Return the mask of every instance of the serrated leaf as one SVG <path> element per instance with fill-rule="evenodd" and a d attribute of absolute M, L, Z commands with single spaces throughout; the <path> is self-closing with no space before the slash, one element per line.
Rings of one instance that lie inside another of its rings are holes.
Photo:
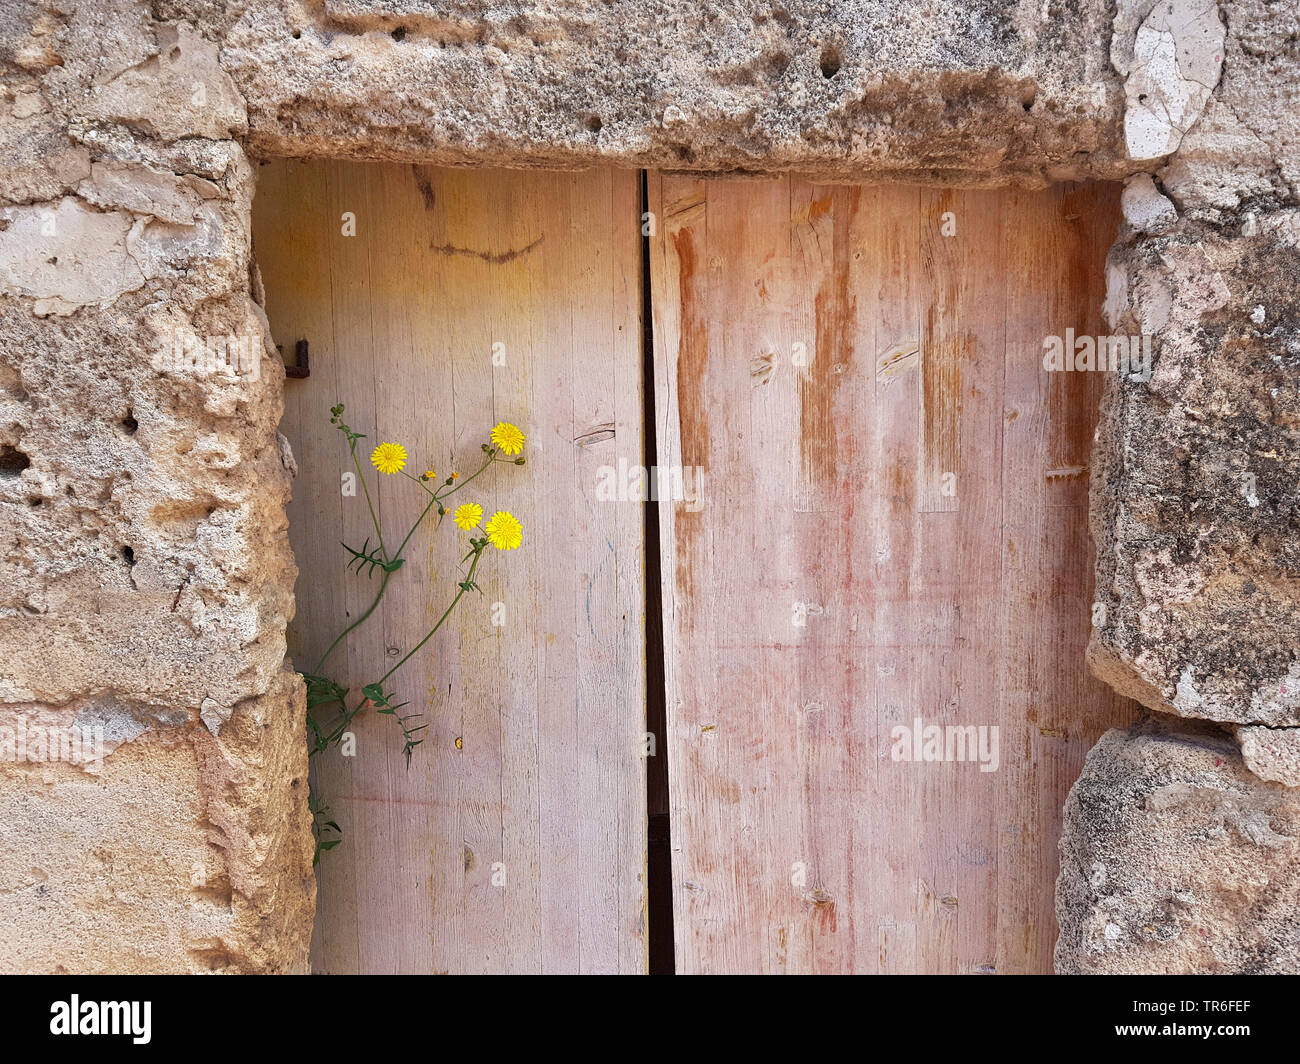
<path fill-rule="evenodd" d="M 346 551 L 352 556 L 347 563 L 346 568 L 350 571 L 355 565 L 356 571 L 359 575 L 363 568 L 367 570 L 366 574 L 368 578 L 372 577 L 376 568 L 391 572 L 400 566 L 400 560 L 397 566 L 390 568 L 392 564 L 384 559 L 380 548 L 370 549 L 368 536 L 362 548 L 358 550 L 341 541 Z"/>

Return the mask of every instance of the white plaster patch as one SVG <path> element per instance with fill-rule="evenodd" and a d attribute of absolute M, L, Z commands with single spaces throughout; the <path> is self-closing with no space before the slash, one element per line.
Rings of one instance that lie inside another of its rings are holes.
<path fill-rule="evenodd" d="M 233 713 L 233 708 L 221 704 L 211 698 L 205 698 L 201 705 L 200 718 L 212 735 L 217 736 L 222 725 L 228 721 Z"/>
<path fill-rule="evenodd" d="M 1203 0 L 1163 0 L 1155 6 L 1136 32 L 1131 68 L 1121 71 L 1127 75 L 1125 86 L 1126 100 L 1125 131 L 1128 156 L 1136 161 L 1171 155 L 1200 115 L 1218 81 L 1222 65 L 1224 29 L 1216 4 Z"/>
<path fill-rule="evenodd" d="M 1175 711 L 1184 716 L 1215 721 L 1231 721 L 1239 718 L 1240 706 L 1226 705 L 1216 697 L 1213 688 L 1214 677 L 1210 676 L 1211 690 L 1205 691 L 1197 688 L 1192 665 L 1186 665 L 1181 671 L 1174 695 L 1170 702 Z"/>
<path fill-rule="evenodd" d="M 1121 207 L 1125 220 L 1131 228 L 1139 232 L 1162 232 L 1170 228 L 1177 220 L 1177 212 L 1172 202 L 1157 189 L 1150 175 L 1144 173 L 1134 175 L 1128 179 L 1121 197 Z"/>
<path fill-rule="evenodd" d="M 220 258 L 224 249 L 223 215 L 215 204 L 205 203 L 198 207 L 192 224 L 176 225 L 153 219 L 141 218 L 126 240 L 128 251 L 138 261 L 148 277 L 163 277 L 174 271 L 184 270 L 191 262 Z"/>
<path fill-rule="evenodd" d="M 1146 334 L 1155 335 L 1165 328 L 1170 319 L 1174 302 L 1173 293 L 1168 286 L 1152 280 L 1140 289 L 1142 296 L 1139 306 L 1139 317 L 1141 324 L 1141 331 Z"/>
<path fill-rule="evenodd" d="M 1197 708 L 1201 706 L 1204 700 L 1195 685 L 1193 670 L 1190 666 L 1185 666 L 1180 675 L 1172 703 L 1180 712 L 1189 715 L 1194 715 Z"/>
<path fill-rule="evenodd" d="M 217 47 L 183 22 L 175 26 L 161 25 L 158 30 L 159 54 L 94 89 L 83 116 L 92 120 L 116 121 L 142 127 L 166 142 L 188 137 L 222 139 L 247 129 L 247 115 L 243 98 L 220 65 Z"/>
<path fill-rule="evenodd" d="M 82 198 L 100 207 L 125 209 L 140 214 L 151 215 L 166 222 L 183 225 L 194 225 L 196 211 L 205 198 L 186 178 L 156 170 L 136 163 L 95 161 L 92 165 L 91 177 L 79 186 L 78 191 Z"/>
<path fill-rule="evenodd" d="M 1127 310 L 1129 298 L 1128 277 L 1126 268 L 1109 262 L 1106 269 L 1106 292 L 1103 307 L 1103 313 L 1110 328 L 1115 329 L 1119 324 L 1120 320 Z"/>
<path fill-rule="evenodd" d="M 110 753 L 120 745 L 133 741 L 147 730 L 147 723 L 110 702 L 88 704 L 79 711 L 73 723 L 79 727 L 101 727 L 104 733 L 105 753 Z"/>
<path fill-rule="evenodd" d="M 94 303 L 108 303 L 125 293 L 140 288 L 146 277 L 126 246 L 134 219 L 126 213 L 90 211 L 73 197 L 64 197 L 58 204 L 30 205 L 0 209 L 0 221 L 6 223 L 0 233 L 0 292 L 51 301 L 53 311 Z"/>

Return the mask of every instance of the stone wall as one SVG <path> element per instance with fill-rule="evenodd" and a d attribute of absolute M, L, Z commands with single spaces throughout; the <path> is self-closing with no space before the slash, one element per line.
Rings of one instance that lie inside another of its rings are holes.
<path fill-rule="evenodd" d="M 1111 256 L 1107 310 L 1114 327 L 1155 336 L 1154 378 L 1112 381 L 1093 465 L 1100 621 L 1089 656 L 1093 669 L 1164 722 L 1101 741 L 1072 797 L 1061 863 L 1059 968 L 1070 971 L 1300 970 L 1285 911 L 1296 885 L 1297 672 L 1297 333 L 1300 28 L 1293 5 L 1254 0 L 1209 7 L 1172 0 L 968 3 L 524 0 L 245 0 L 9 0 L 0 11 L 0 648 L 0 727 L 103 726 L 103 763 L 0 762 L 0 969 L 42 971 L 303 971 L 314 901 L 301 689 L 283 661 L 294 574 L 283 518 L 293 461 L 278 433 L 283 372 L 267 332 L 249 233 L 254 159 L 273 156 L 409 159 L 432 163 L 562 167 L 608 164 L 735 172 L 793 169 L 832 178 L 974 185 L 1127 178 L 1126 225 Z M 1154 837 L 1184 856 L 1186 876 L 1139 862 Z M 1225 862 L 1253 889 L 1236 891 L 1203 870 Z M 1267 944 L 1252 921 L 1269 912 Z"/>
<path fill-rule="evenodd" d="M 1174 155 L 1154 175 L 1130 177 L 1123 202 L 1127 220 L 1108 259 L 1107 319 L 1116 333 L 1154 336 L 1154 372 L 1148 382 L 1117 377 L 1111 381 L 1094 450 L 1091 508 L 1100 612 L 1088 654 L 1093 672 L 1153 712 L 1131 735 L 1111 732 L 1094 749 L 1067 805 L 1058 896 L 1057 970 L 1068 972 L 1300 972 L 1300 821 L 1300 602 L 1300 209 L 1300 9 L 1261 1 L 1224 5 L 1223 76 Z"/>
<path fill-rule="evenodd" d="M 37 727 L 104 727 L 103 763 L 0 761 L 0 967 L 12 971 L 304 971 L 314 902 L 302 690 L 283 662 L 294 575 L 284 511 L 290 481 L 277 439 L 283 372 L 252 290 L 250 227 L 254 169 L 236 136 L 247 132 L 243 98 L 219 65 L 219 47 L 187 25 L 154 22 L 146 5 L 5 6 L 0 55 L 5 67 L 0 182 L 0 509 L 4 538 L 0 610 L 0 723 Z"/>

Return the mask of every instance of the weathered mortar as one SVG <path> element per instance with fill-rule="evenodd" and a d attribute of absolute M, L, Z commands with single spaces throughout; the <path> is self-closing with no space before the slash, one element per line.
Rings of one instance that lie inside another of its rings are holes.
<path fill-rule="evenodd" d="M 11 0 L 0 13 L 0 337 L 0 511 L 6 542 L 0 603 L 0 722 L 31 714 L 110 721 L 117 745 L 98 777 L 59 765 L 0 766 L 0 909 L 10 928 L 0 963 L 6 970 L 302 970 L 313 902 L 300 693 L 283 665 L 294 570 L 283 525 L 289 480 L 276 433 L 283 375 L 266 333 L 250 245 L 251 155 L 411 159 L 429 163 L 577 167 L 600 163 L 717 171 L 803 170 L 829 178 L 980 185 L 1136 177 L 1111 265 L 1111 321 L 1155 335 L 1155 378 L 1112 382 L 1093 465 L 1099 601 L 1107 607 L 1090 658 L 1104 678 L 1155 709 L 1237 723 L 1247 761 L 1214 739 L 1235 788 L 1281 838 L 1295 837 L 1280 783 L 1296 782 L 1290 736 L 1271 742 L 1258 729 L 1297 724 L 1296 637 L 1297 332 L 1298 14 L 1262 0 L 1213 6 L 1140 0 L 1070 5 L 1068 15 L 1027 0 L 935 5 L 853 2 L 478 3 L 467 0 L 252 0 L 248 3 Z M 1082 928 L 1098 904 L 1121 926 L 1135 925 L 1146 881 L 1110 876 L 1087 895 L 1075 859 L 1095 850 L 1121 866 L 1146 836 L 1072 814 L 1062 844 L 1060 967 L 1069 970 L 1198 970 L 1209 964 L 1247 969 L 1248 915 L 1225 909 L 1212 953 L 1188 948 L 1178 918 L 1156 937 L 1101 938 L 1102 961 Z M 1109 734 L 1079 787 L 1116 794 L 1142 778 L 1125 746 L 1165 773 L 1183 770 L 1180 741 Z M 160 338 L 254 337 L 258 375 L 155 368 Z M 1283 900 L 1296 881 L 1296 865 L 1245 847 L 1231 857 L 1267 875 Z M 1294 971 L 1295 950 L 1283 942 L 1256 965 Z M 1255 506 L 1242 491 L 1241 473 L 1255 474 Z"/>

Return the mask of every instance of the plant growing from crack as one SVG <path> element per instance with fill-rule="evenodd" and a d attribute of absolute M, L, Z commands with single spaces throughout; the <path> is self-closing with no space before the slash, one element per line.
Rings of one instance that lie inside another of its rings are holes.
<path fill-rule="evenodd" d="M 312 757 L 342 743 L 352 721 L 368 708 L 393 717 L 401 728 L 407 765 L 425 727 L 421 713 L 400 714 L 408 703 L 394 702 L 395 694 L 388 684 L 393 675 L 435 635 L 468 591 L 481 591 L 474 578 L 487 546 L 503 550 L 516 549 L 522 541 L 522 525 L 509 511 L 498 511 L 483 523 L 483 507 L 468 501 L 452 512 L 453 522 L 470 536 L 462 564 L 469 563 L 448 606 L 430 629 L 399 661 L 372 682 L 362 686 L 358 697 L 326 674 L 325 665 L 344 640 L 372 617 L 406 558 L 403 553 L 417 530 L 432 513 L 437 528 L 449 511 L 446 500 L 475 480 L 493 464 L 523 465 L 524 435 L 515 425 L 502 421 L 491 430 L 489 443 L 482 444 L 483 462 L 477 470 L 463 479 L 455 471 L 438 484 L 433 468 L 416 477 L 405 471 L 407 453 L 399 443 L 381 442 L 370 453 L 370 462 L 381 475 L 403 475 L 428 495 L 428 501 L 395 550 L 390 550 L 374 507 L 369 485 L 357 450 L 358 442 L 366 437 L 343 422 L 344 405 L 331 407 L 331 423 L 343 434 L 365 498 L 374 533 L 375 546 L 368 536 L 360 548 L 342 544 L 348 556 L 346 570 L 379 582 L 367 608 L 335 637 L 311 671 L 302 673 L 307 689 L 307 720 Z M 314 786 L 308 795 L 316 846 L 314 861 L 341 842 L 342 831 Z M 317 712 L 335 706 L 332 715 Z"/>

